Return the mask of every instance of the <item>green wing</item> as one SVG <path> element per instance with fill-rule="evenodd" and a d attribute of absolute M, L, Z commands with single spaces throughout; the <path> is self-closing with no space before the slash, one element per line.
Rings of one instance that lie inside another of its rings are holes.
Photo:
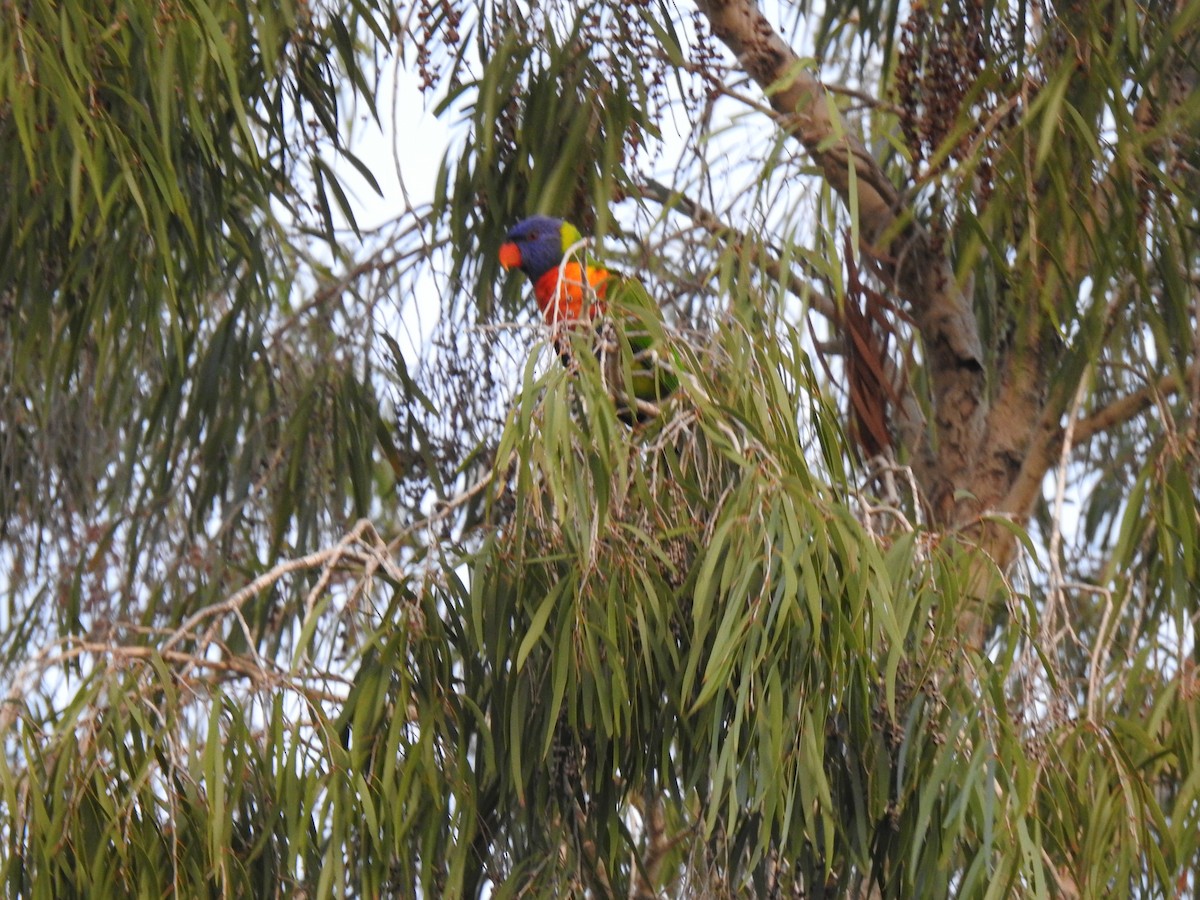
<path fill-rule="evenodd" d="M 606 289 L 607 320 L 600 328 L 596 348 L 604 375 L 622 419 L 643 421 L 655 415 L 658 408 L 679 386 L 678 372 L 672 366 L 673 358 L 659 309 L 643 285 L 634 278 L 612 275 Z"/>

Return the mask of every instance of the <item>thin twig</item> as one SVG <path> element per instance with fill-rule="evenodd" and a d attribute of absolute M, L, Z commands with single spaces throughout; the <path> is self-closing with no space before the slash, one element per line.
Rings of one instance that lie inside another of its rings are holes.
<path fill-rule="evenodd" d="M 750 261 L 766 275 L 826 318 L 836 321 L 840 318 L 836 303 L 790 269 L 786 270 L 776 255 L 741 231 L 721 221 L 719 217 L 696 201 L 654 179 L 647 179 L 641 186 L 642 196 L 670 209 L 673 205 L 713 236 L 738 248 L 749 249 Z M 810 277 L 819 277 L 818 273 L 808 272 Z"/>
<path fill-rule="evenodd" d="M 1077 416 L 1088 388 L 1088 371 L 1079 380 L 1069 413 L 1060 452 L 1054 506 L 1048 550 L 1049 556 L 1049 587 L 1044 613 L 1040 624 L 1042 636 L 1053 635 L 1057 615 L 1061 613 L 1065 625 L 1074 639 L 1078 639 L 1070 625 L 1070 617 L 1066 608 L 1063 573 L 1059 558 L 1062 540 L 1062 516 L 1065 503 L 1067 473 L 1074 444 L 1074 439 Z M 1057 663 L 1056 646 L 1045 647 L 1047 660 Z M 1052 637 L 1055 644 L 1058 640 Z"/>

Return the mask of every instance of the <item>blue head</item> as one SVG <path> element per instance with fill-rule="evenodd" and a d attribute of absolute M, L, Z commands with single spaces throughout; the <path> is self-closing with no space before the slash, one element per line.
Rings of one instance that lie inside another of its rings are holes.
<path fill-rule="evenodd" d="M 576 227 L 558 218 L 536 215 L 521 221 L 508 232 L 506 243 L 500 249 L 500 261 L 505 268 L 518 267 L 535 282 L 543 275 L 560 264 L 567 248 L 580 240 L 580 233 Z"/>

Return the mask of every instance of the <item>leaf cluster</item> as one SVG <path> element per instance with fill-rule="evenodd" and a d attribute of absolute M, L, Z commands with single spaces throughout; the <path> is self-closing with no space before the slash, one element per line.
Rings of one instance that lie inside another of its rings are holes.
<path fill-rule="evenodd" d="M 1061 432 L 1062 485 L 1089 485 L 1077 542 L 1063 539 L 1065 499 L 1045 500 L 1027 523 L 994 516 L 958 529 L 930 527 L 921 485 L 903 464 L 866 476 L 853 467 L 836 409 L 842 366 L 807 316 L 837 317 L 850 271 L 834 250 L 859 213 L 792 182 L 822 170 L 792 158 L 786 134 L 763 140 L 718 104 L 746 102 L 711 48 L 669 4 L 419 4 L 401 12 L 364 2 L 331 7 L 114 2 L 98 5 L 9 4 L 0 43 L 0 178 L 10 196 L 0 233 L 0 512 L 7 569 L 1 879 L 11 895 L 218 893 L 257 896 L 665 895 L 698 896 L 1174 896 L 1200 860 L 1195 622 L 1200 496 L 1196 488 L 1196 2 L 1154 17 L 1132 4 L 1036 4 L 920 4 L 949 47 L 972 20 L 1006 38 L 954 80 L 933 48 L 911 49 L 912 83 L 944 94 L 908 149 L 894 109 L 830 99 L 845 128 L 866 116 L 912 178 L 912 222 L 933 231 L 980 313 L 989 399 L 1008 395 L 1089 437 L 1080 450 Z M 691 127 L 670 191 L 636 197 L 655 298 L 703 303 L 686 336 L 664 326 L 680 385 L 654 420 L 626 425 L 585 336 L 575 334 L 572 371 L 531 340 L 515 294 L 496 294 L 495 248 L 512 220 L 535 210 L 567 214 L 599 234 L 617 232 L 609 205 L 642 186 L 667 110 Z M 325 153 L 340 149 L 348 99 L 374 103 L 369 61 L 393 30 L 462 132 L 442 168 L 431 209 L 406 212 L 395 252 L 352 261 L 334 226 L 351 204 Z M 816 47 L 860 61 L 859 74 L 893 78 L 900 3 L 830 2 Z M 373 333 L 422 289 L 417 271 L 435 274 L 439 321 L 413 364 L 397 333 L 379 366 Z M 977 551 L 981 528 L 1015 534 L 1025 554 L 1002 573 Z M 984 601 L 1003 612 L 985 647 L 964 640 L 961 611 Z M 897 361 L 933 411 L 917 337 Z M 282 208 L 325 245 L 316 251 L 281 223 Z M 987 451 L 1035 417 L 994 429 Z"/>
<path fill-rule="evenodd" d="M 334 154 L 364 169 L 343 147 L 344 106 L 354 95 L 370 103 L 375 93 L 356 32 L 385 36 L 387 6 L 355 3 L 317 15 L 306 6 L 114 0 L 97 4 L 13 3 L 0 23 L 0 183 L 6 200 L 0 218 L 0 469 L 0 534 L 8 540 L 6 594 L 54 596 L 66 630 L 94 620 L 155 614 L 141 608 L 159 589 L 173 597 L 164 607 L 180 611 L 189 592 L 221 589 L 226 563 L 253 572 L 258 545 L 272 557 L 286 544 L 306 548 L 329 523 L 368 506 L 378 405 L 364 368 L 337 354 L 328 323 L 339 320 L 336 291 L 317 308 L 296 309 L 299 257 L 291 228 L 301 222 L 335 248 L 334 210 L 349 215 L 349 202 L 329 167 Z M 314 441 L 310 428 L 319 421 L 323 432 L 341 437 L 330 445 Z"/>

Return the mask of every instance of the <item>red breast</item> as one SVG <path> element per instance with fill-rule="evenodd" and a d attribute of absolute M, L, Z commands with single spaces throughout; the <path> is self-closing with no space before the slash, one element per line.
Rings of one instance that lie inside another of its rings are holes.
<path fill-rule="evenodd" d="M 584 319 L 585 303 L 590 300 L 587 318 L 592 318 L 603 313 L 608 274 L 605 269 L 587 266 L 587 282 L 594 293 L 594 297 L 585 297 L 584 283 L 580 264 L 572 261 L 544 273 L 534 284 L 535 298 L 546 322 L 551 325 Z"/>

